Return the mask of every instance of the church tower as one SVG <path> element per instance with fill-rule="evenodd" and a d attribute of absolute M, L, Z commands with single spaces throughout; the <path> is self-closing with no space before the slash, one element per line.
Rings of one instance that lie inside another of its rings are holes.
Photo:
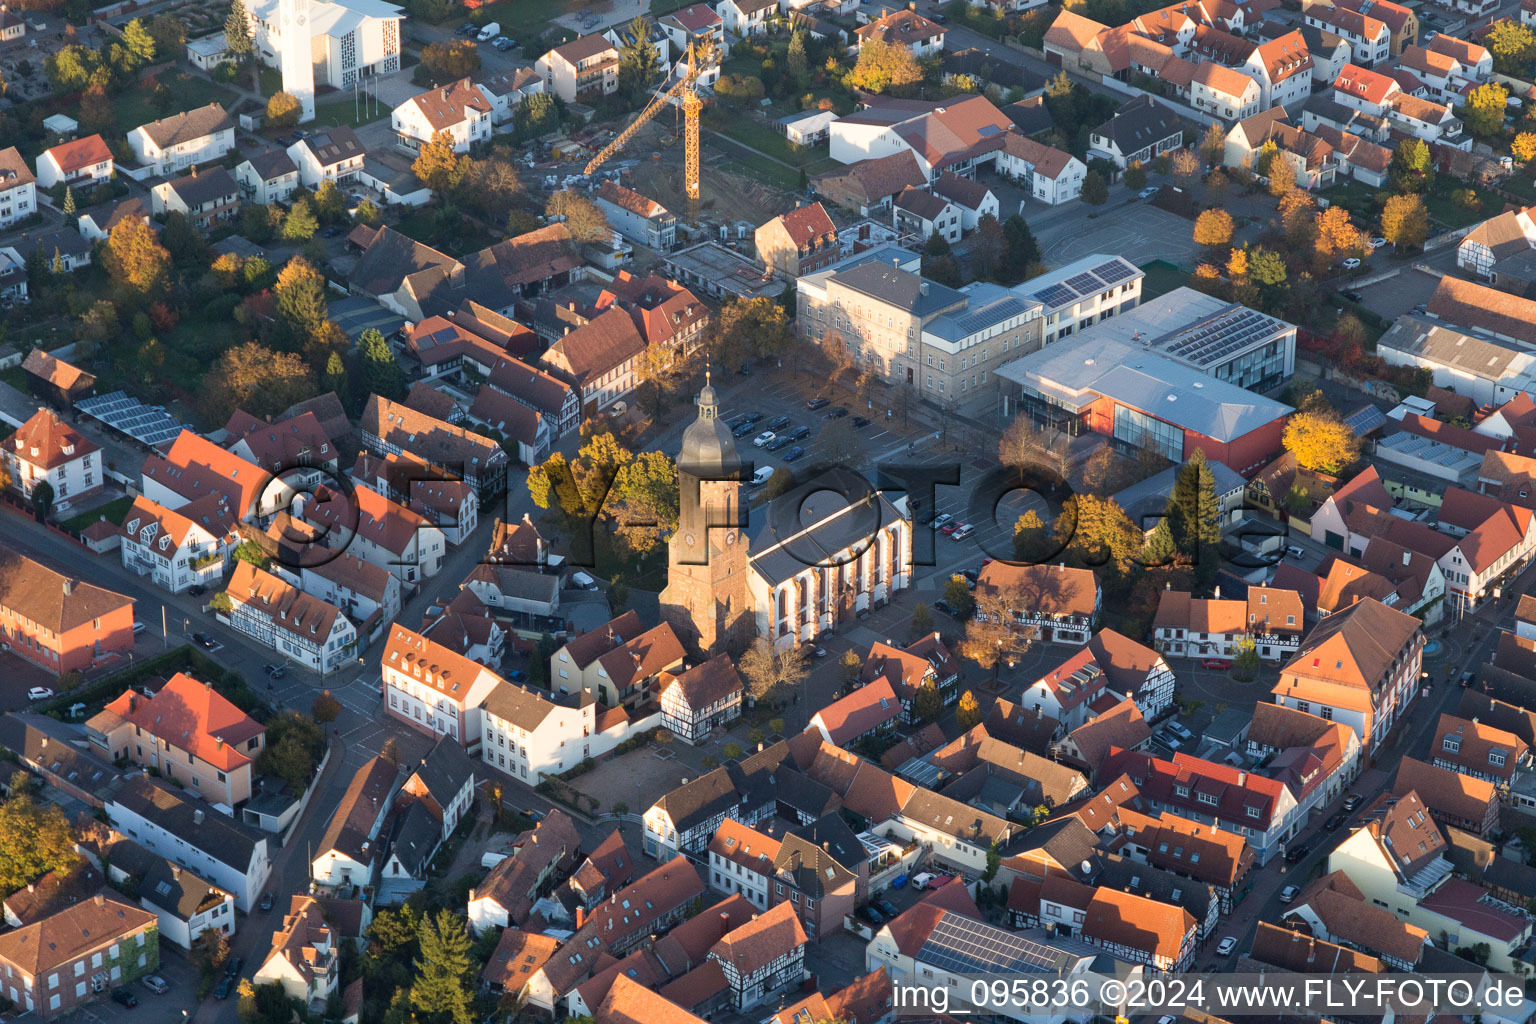
<path fill-rule="evenodd" d="M 315 118 L 314 69 L 312 51 L 312 29 L 308 22 L 310 0 L 279 0 L 280 43 L 278 48 L 283 90 L 296 98 L 301 105 L 300 122 L 307 123 Z"/>
<path fill-rule="evenodd" d="M 677 463 L 680 491 L 679 525 L 670 542 L 667 584 L 660 596 L 661 614 L 684 641 L 710 657 L 748 638 L 754 621 L 749 607 L 747 538 L 740 528 L 740 463 L 731 431 L 719 419 L 716 395 L 706 373 L 706 383 L 697 400 L 698 419 L 685 430 Z"/>

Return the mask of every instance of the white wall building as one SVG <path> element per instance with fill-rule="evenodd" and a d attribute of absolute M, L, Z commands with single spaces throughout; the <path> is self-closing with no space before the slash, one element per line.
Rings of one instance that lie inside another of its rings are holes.
<path fill-rule="evenodd" d="M 169 176 L 193 166 L 221 159 L 235 148 L 234 124 L 223 107 L 217 104 L 210 105 L 139 126 L 128 132 L 127 141 L 139 164 L 155 175 Z"/>

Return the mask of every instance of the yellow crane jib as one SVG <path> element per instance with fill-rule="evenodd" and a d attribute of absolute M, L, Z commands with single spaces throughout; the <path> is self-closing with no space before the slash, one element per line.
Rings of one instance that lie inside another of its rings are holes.
<path fill-rule="evenodd" d="M 686 70 L 671 87 L 655 95 L 635 119 L 587 163 L 583 172 L 589 175 L 628 143 L 640 129 L 662 109 L 680 95 L 685 121 L 685 193 L 690 200 L 698 200 L 700 192 L 699 115 L 704 104 L 697 94 L 697 82 L 700 71 L 711 63 L 705 48 L 690 43 Z"/>

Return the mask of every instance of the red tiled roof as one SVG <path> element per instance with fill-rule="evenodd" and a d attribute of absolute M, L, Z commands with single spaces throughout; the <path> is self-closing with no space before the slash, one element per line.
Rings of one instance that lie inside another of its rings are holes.
<path fill-rule="evenodd" d="M 98 133 L 90 136 L 55 146 L 47 150 L 44 155 L 50 157 L 65 174 L 73 174 L 88 167 L 103 163 L 110 163 L 113 159 L 110 149 Z"/>
<path fill-rule="evenodd" d="M 896 719 L 901 713 L 901 704 L 889 682 L 882 677 L 861 687 L 817 712 L 815 719 L 820 722 L 830 742 L 842 746 L 875 729 Z"/>
<path fill-rule="evenodd" d="M 66 423 L 52 410 L 41 408 L 3 442 L 6 449 L 19 461 L 46 472 L 100 450 L 98 446 Z"/>
<path fill-rule="evenodd" d="M 140 729 L 225 771 L 248 764 L 253 760 L 241 750 L 248 741 L 265 733 L 266 729 L 214 690 L 211 683 L 202 683 L 179 671 L 150 698 L 127 690 L 104 708 Z"/>

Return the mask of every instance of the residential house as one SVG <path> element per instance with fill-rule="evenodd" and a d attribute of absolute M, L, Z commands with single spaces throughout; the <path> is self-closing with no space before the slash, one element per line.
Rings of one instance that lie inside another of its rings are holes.
<path fill-rule="evenodd" d="M 1497 831 L 1499 820 L 1499 789 L 1491 782 L 1449 767 L 1445 767 L 1405 756 L 1400 762 L 1392 791 L 1394 795 L 1402 796 L 1410 792 L 1417 793 L 1433 818 L 1446 828 L 1460 829 L 1475 835 L 1490 835 Z"/>
<path fill-rule="evenodd" d="M 824 172 L 812 177 L 812 189 L 819 195 L 840 207 L 854 211 L 863 217 L 876 216 L 889 209 L 897 196 L 905 188 L 925 185 L 928 179 L 914 152 L 904 148 L 889 155 L 857 160 L 844 167 Z"/>
<path fill-rule="evenodd" d="M 299 174 L 298 167 L 283 149 L 275 148 L 247 157 L 236 166 L 234 174 L 247 201 L 264 206 L 287 202 L 299 185 Z"/>
<path fill-rule="evenodd" d="M 322 487 L 314 494 L 314 500 L 303 508 L 303 519 L 290 519 L 288 525 L 297 535 L 306 527 L 316 532 L 317 541 L 331 551 L 343 549 L 370 564 L 391 572 L 405 585 L 413 586 L 434 576 L 440 570 L 447 542 L 442 530 L 428 522 L 424 517 L 364 486 L 357 486 L 349 496 Z"/>
<path fill-rule="evenodd" d="M 106 238 L 117 224 L 130 219 L 137 219 L 148 227 L 150 223 L 150 215 L 139 198 L 131 197 L 120 200 L 115 200 L 81 211 L 77 219 L 77 228 L 82 237 L 91 242 L 99 241 Z M 5 196 L 0 193 L 0 204 L 4 203 Z"/>
<path fill-rule="evenodd" d="M 772 862 L 771 887 L 768 891 L 769 906 L 776 907 L 788 905 L 798 920 L 805 936 L 817 942 L 840 933 L 856 902 L 869 894 L 870 851 L 839 814 L 831 813 L 791 829 L 782 836 Z"/>
<path fill-rule="evenodd" d="M 0 964 L 6 977 L 2 990 L 15 1006 L 46 1021 L 68 1013 L 158 968 L 159 962 L 155 915 L 120 899 L 108 889 L 52 915 L 0 935 Z"/>
<path fill-rule="evenodd" d="M 919 14 L 913 9 L 896 9 L 858 27 L 856 33 L 859 44 L 872 40 L 903 47 L 918 59 L 942 52 L 945 46 L 946 31 L 944 27 Z"/>
<path fill-rule="evenodd" d="M 1085 164 L 1069 153 L 1044 144 L 1011 130 L 1003 135 L 1003 147 L 996 156 L 995 165 L 998 173 L 1011 177 L 1024 186 L 1032 197 L 1051 205 L 1057 205 L 1078 198 L 1087 168 Z"/>
<path fill-rule="evenodd" d="M 1099 768 L 1112 749 L 1117 748 L 1134 751 L 1142 749 L 1150 743 L 1152 732 L 1141 712 L 1133 701 L 1125 699 L 1092 717 L 1071 731 L 1053 747 L 1053 753 L 1065 763 L 1082 769 L 1090 780 L 1096 776 Z"/>
<path fill-rule="evenodd" d="M 212 689 L 212 684 L 202 683 L 179 671 L 150 696 L 127 690 L 84 724 L 87 738 L 112 762 L 129 762 L 153 770 L 231 813 L 252 796 L 254 763 L 263 749 L 266 729 Z"/>
<path fill-rule="evenodd" d="M 1461 149 L 1470 148 L 1471 140 L 1463 136 L 1461 120 L 1456 117 L 1449 106 L 1402 93 L 1394 98 L 1391 108 L 1386 113 L 1387 118 L 1397 127 L 1428 142 Z"/>
<path fill-rule="evenodd" d="M 837 230 L 822 204 L 818 202 L 798 206 L 793 210 L 778 216 L 756 228 L 754 237 L 758 261 L 771 270 L 791 279 L 823 269 L 841 256 Z"/>
<path fill-rule="evenodd" d="M 1300 103 L 1310 96 L 1314 70 L 1313 59 L 1306 40 L 1298 29 L 1270 39 L 1254 47 L 1248 58 L 1236 69 L 1254 78 L 1261 86 L 1259 109 Z"/>
<path fill-rule="evenodd" d="M 396 765 L 377 755 L 365 763 L 351 781 L 332 814 L 324 834 L 309 853 L 312 881 L 329 893 L 355 886 L 366 889 L 373 885 L 376 870 L 383 860 L 382 828 L 400 782 Z"/>
<path fill-rule="evenodd" d="M 779 12 L 778 0 L 722 0 L 716 7 L 722 19 L 724 30 L 744 39 L 768 33 L 770 23 Z"/>
<path fill-rule="evenodd" d="M 611 180 L 604 180 L 593 195 L 593 202 L 602 211 L 609 226 L 634 243 L 665 251 L 672 249 L 676 243 L 677 218 L 661 204 Z"/>
<path fill-rule="evenodd" d="M 492 671 L 424 636 L 396 623 L 392 627 L 382 658 L 383 680 L 388 714 L 434 737 L 446 735 L 462 743 L 472 757 L 479 753 L 481 738 L 481 705 L 502 680 Z"/>
<path fill-rule="evenodd" d="M 40 484 L 46 482 L 53 493 L 53 506 L 68 508 L 70 503 L 100 491 L 105 481 L 105 466 L 100 447 L 73 428 L 53 410 L 39 406 L 36 412 L 0 443 L 0 460 L 10 479 L 10 486 L 28 500 Z"/>
<path fill-rule="evenodd" d="M 235 179 L 223 168 L 214 168 L 200 174 L 195 167 L 190 175 L 158 184 L 151 189 L 153 215 L 161 216 L 174 212 L 181 214 L 203 231 L 210 231 L 234 219 L 238 213 L 241 201 L 241 190 Z"/>
<path fill-rule="evenodd" d="M 846 747 L 860 740 L 879 734 L 888 734 L 901 718 L 902 706 L 890 684 L 884 677 L 878 677 L 873 681 L 860 687 L 816 712 L 810 720 L 808 728 L 814 728 L 828 742 L 840 747 Z"/>
<path fill-rule="evenodd" d="M 1502 791 L 1507 790 L 1519 772 L 1530 769 L 1531 751 L 1527 743 L 1514 734 L 1476 720 L 1469 720 L 1443 713 L 1438 720 L 1430 750 L 1434 765 L 1492 783 Z"/>
<path fill-rule="evenodd" d="M 568 382 L 578 393 L 583 415 L 589 418 L 603 412 L 631 393 L 638 382 L 635 371 L 636 362 L 647 345 L 630 315 L 622 309 L 612 308 L 598 315 L 560 339 L 540 357 L 540 363 L 553 374 Z"/>
<path fill-rule="evenodd" d="M 1301 925 L 1315 938 L 1376 956 L 1385 965 L 1400 971 L 1414 972 L 1432 943 L 1425 929 L 1407 921 L 1367 897 L 1347 872 L 1335 870 L 1311 882 L 1282 914 L 1289 924 Z"/>
<path fill-rule="evenodd" d="M 1419 21 L 1416 12 L 1411 8 L 1390 0 L 1329 0 L 1338 7 L 1377 19 L 1386 24 L 1389 30 L 1389 55 L 1394 57 L 1402 55 L 1407 47 L 1417 44 L 1419 39 Z"/>
<path fill-rule="evenodd" d="M 13 550 L 0 550 L 0 634 L 11 653 L 55 676 L 71 671 L 85 671 L 110 660 L 118 659 L 133 648 L 133 599 L 64 575 Z"/>
<path fill-rule="evenodd" d="M 448 85 L 430 89 L 406 100 L 393 110 L 391 119 L 397 146 L 408 153 L 417 153 L 440 133 L 448 134 L 454 153 L 466 153 L 474 145 L 489 141 L 492 132 L 493 105 L 480 88 L 466 77 Z"/>
<path fill-rule="evenodd" d="M 437 830 L 437 841 L 441 843 L 449 838 L 473 805 L 476 785 L 475 763 L 465 752 L 463 746 L 443 736 L 410 772 L 395 795 L 396 806 L 420 803 L 429 811 Z"/>
<path fill-rule="evenodd" d="M 1057 643 L 1086 644 L 1090 639 L 1101 608 L 1102 596 L 1093 573 L 1087 570 L 1045 565 L 1016 565 L 995 561 L 983 566 L 976 588 L 978 606 L 994 601 L 1000 602 L 1012 628 L 1033 628 L 1039 630 L 1041 638 Z"/>
<path fill-rule="evenodd" d="M 1389 76 L 1367 69 L 1357 61 L 1345 66 L 1333 84 L 1333 99 L 1342 106 L 1384 118 L 1388 115 L 1394 103 L 1402 94 L 1401 86 Z"/>
<path fill-rule="evenodd" d="M 944 707 L 955 703 L 959 696 L 959 663 L 937 631 L 920 638 L 904 649 L 882 642 L 874 643 L 864 661 L 858 679 L 862 687 L 883 677 L 890 685 L 900 703 L 900 721 L 904 724 L 914 724 L 913 702 L 921 689 L 930 685 L 937 690 Z"/>
<path fill-rule="evenodd" d="M 416 411 L 409 406 L 373 395 L 369 398 L 359 422 L 359 434 L 365 445 L 382 455 L 408 453 L 451 475 L 450 480 L 463 480 L 484 496 L 496 495 L 506 488 L 507 453 L 495 441 L 459 426 Z"/>
<path fill-rule="evenodd" d="M 740 717 L 743 687 L 741 677 L 727 654 L 720 655 L 676 674 L 665 670 L 658 679 L 659 699 L 663 715 L 661 725 L 678 738 L 697 745 L 716 730 Z"/>
<path fill-rule="evenodd" d="M 1532 920 L 1510 906 L 1502 905 L 1480 886 L 1454 877 L 1444 837 L 1417 794 L 1411 791 L 1399 796 L 1381 795 L 1365 814 L 1363 823 L 1329 855 L 1329 871 L 1343 872 L 1365 897 L 1432 935 L 1447 934 L 1453 946 L 1470 948 L 1485 943 L 1489 948 L 1488 966 L 1495 970 L 1512 970 L 1518 950 L 1531 938 Z"/>
<path fill-rule="evenodd" d="M 0 151 L 0 228 L 7 228 L 31 216 L 38 211 L 36 196 L 36 177 L 13 145 Z"/>
<path fill-rule="evenodd" d="M 478 89 L 490 104 L 493 125 L 503 125 L 510 121 L 523 102 L 533 95 L 544 93 L 546 89 L 545 79 L 531 67 L 521 67 L 482 79 L 478 84 Z"/>
<path fill-rule="evenodd" d="M 1303 14 L 1305 24 L 1340 36 L 1351 45 L 1353 64 L 1363 68 L 1371 68 L 1388 59 L 1391 54 L 1392 32 L 1386 23 L 1372 14 L 1359 13 L 1346 7 L 1320 3 L 1311 5 Z M 1371 9 L 1362 3 L 1362 9 Z"/>
<path fill-rule="evenodd" d="M 937 233 L 947 242 L 954 243 L 961 239 L 963 218 L 960 208 L 945 198 L 928 191 L 908 187 L 897 196 L 893 206 L 893 225 L 905 240 L 909 238 L 924 242 Z"/>
<path fill-rule="evenodd" d="M 706 85 L 712 85 L 720 75 L 719 62 L 729 56 L 730 42 L 726 37 L 723 20 L 713 7 L 704 3 L 696 3 L 657 18 L 657 26 L 668 41 L 670 48 L 679 55 L 674 68 L 680 74 L 691 44 L 698 51 L 707 47 L 712 49 L 717 60 L 714 67 L 704 69 L 699 80 Z"/>
<path fill-rule="evenodd" d="M 141 468 L 141 493 L 167 508 L 178 510 L 211 494 L 222 497 L 236 521 L 255 522 L 272 516 L 292 505 L 295 491 L 286 481 L 185 428 L 176 438 L 164 455 L 150 454 Z"/>
<path fill-rule="evenodd" d="M 779 903 L 771 909 L 727 933 L 709 950 L 709 959 L 719 964 L 730 990 L 730 1004 L 739 1011 L 750 1010 L 794 985 L 798 986 L 805 978 L 804 959 L 807 935 L 799 920 L 796 907 L 790 903 Z"/>
<path fill-rule="evenodd" d="M 29 258 L 35 253 L 45 259 L 51 271 L 70 273 L 90 265 L 92 260 L 92 245 L 73 225 L 67 223 L 63 226 L 39 231 L 28 231 L 9 238 L 10 244 L 0 248 L 11 261 L 18 262 L 24 269 Z"/>
<path fill-rule="evenodd" d="M 1156 644 L 1161 652 L 1174 656 L 1232 658 L 1251 640 L 1261 658 L 1268 660 L 1283 659 L 1298 650 L 1305 627 L 1305 610 L 1297 592 L 1269 587 L 1250 587 L 1245 601 L 1222 600 L 1218 590 L 1215 599 L 1198 599 L 1186 592 L 1165 591 L 1161 596 L 1153 627 Z"/>
<path fill-rule="evenodd" d="M 1100 157 L 1110 160 L 1122 170 L 1134 163 L 1148 164 L 1156 157 L 1182 147 L 1186 130 L 1191 128 L 1190 123 L 1169 108 L 1146 96 L 1137 96 L 1122 106 L 1111 119 L 1093 129 L 1090 135 L 1089 158 Z"/>
<path fill-rule="evenodd" d="M 1339 613 L 1327 617 L 1305 637 L 1294 657 L 1282 668 L 1280 679 L 1272 691 L 1275 703 L 1349 725 L 1360 738 L 1368 754 L 1374 753 L 1406 710 L 1418 690 L 1424 642 L 1418 619 L 1367 597 Z"/>
<path fill-rule="evenodd" d="M 240 909 L 250 914 L 266 886 L 271 869 L 267 835 L 209 807 L 205 801 L 191 799 L 144 776 L 128 777 L 105 803 L 104 811 L 112 827 L 137 841 L 142 847 L 191 871 L 234 897 Z"/>
<path fill-rule="evenodd" d="M 769 907 L 769 895 L 775 872 L 775 864 L 781 844 L 778 838 L 726 817 L 719 826 L 708 844 L 709 885 L 715 890 L 729 894 L 739 893 L 761 911 Z"/>
<path fill-rule="evenodd" d="M 7 5 L 6 10 L 0 11 L 0 41 L 8 42 L 21 39 L 27 32 L 27 23 L 22 16 L 9 10 Z"/>
<path fill-rule="evenodd" d="M 44 151 L 36 159 L 36 183 L 44 189 L 50 189 L 61 182 L 85 190 L 94 188 L 98 183 L 109 181 L 113 176 L 113 158 L 110 150 L 100 134 L 93 134 L 86 137 L 57 145 Z M 82 196 L 89 194 L 83 191 Z"/>
<path fill-rule="evenodd" d="M 936 178 L 931 186 L 931 192 L 958 208 L 962 215 L 962 227 L 964 231 L 974 230 L 982 217 L 989 216 L 998 219 L 999 207 L 997 198 L 990 189 L 969 178 L 964 178 L 945 170 Z"/>
<path fill-rule="evenodd" d="M 229 622 L 233 627 L 290 659 L 323 676 L 351 663 L 355 657 L 359 642 L 356 626 L 337 608 L 247 561 L 239 560 L 225 592 L 230 600 Z"/>
<path fill-rule="evenodd" d="M 127 133 L 127 142 L 137 161 L 151 175 L 169 176 L 193 166 L 220 160 L 235 148 L 234 124 L 223 107 L 215 102 L 206 106 L 136 127 Z"/>
<path fill-rule="evenodd" d="M 470 890 L 467 911 L 470 927 L 478 935 L 490 928 L 517 926 L 527 921 L 536 901 L 557 881 L 575 867 L 579 857 L 580 837 L 571 818 L 556 807 L 533 828 L 518 835 L 511 845 L 509 853 L 495 864 L 482 881 Z"/>
<path fill-rule="evenodd" d="M 546 52 L 534 65 L 536 71 L 544 78 L 548 91 L 567 103 L 586 102 L 617 91 L 619 58 L 617 47 L 603 35 L 593 34 L 565 43 Z"/>
<path fill-rule="evenodd" d="M 157 916 L 160 937 L 189 952 L 205 932 L 215 932 L 229 939 L 236 931 L 236 903 L 233 895 L 209 883 L 193 872 L 147 850 L 132 840 L 124 838 L 112 845 L 106 869 L 115 883 L 131 878 L 136 886 L 141 906 Z"/>
<path fill-rule="evenodd" d="M 280 926 L 274 930 L 271 949 L 252 977 L 254 985 L 278 985 L 287 996 L 308 1008 L 322 1006 L 337 993 L 340 974 L 340 952 L 335 934 L 319 901 L 314 896 L 295 894 Z"/>
<path fill-rule="evenodd" d="M 352 129 L 343 124 L 311 133 L 288 147 L 287 154 L 299 170 L 300 181 L 306 188 L 317 189 L 322 182 L 329 181 L 339 187 L 355 180 L 362 169 L 366 148 Z"/>
<path fill-rule="evenodd" d="M 705 343 L 707 329 L 711 322 L 710 310 L 694 293 L 678 282 L 653 273 L 643 278 L 638 278 L 621 269 L 599 295 L 592 308 L 600 312 L 614 306 L 628 311 L 648 346 L 657 346 L 670 352 L 673 358 L 692 356 Z"/>
<path fill-rule="evenodd" d="M 912 154 L 924 176 L 920 184 L 925 185 L 946 168 L 962 176 L 971 176 L 977 166 L 993 161 L 1002 144 L 1001 134 L 1010 128 L 1012 121 L 984 96 L 976 95 L 962 99 L 914 104 L 897 100 L 876 100 L 857 113 L 837 119 L 830 125 L 829 152 L 832 159 L 845 164 L 907 152 Z"/>
<path fill-rule="evenodd" d="M 1256 704 L 1246 737 L 1246 752 L 1262 764 L 1261 772 L 1284 783 L 1297 800 L 1297 814 L 1302 821 L 1312 810 L 1324 808 L 1345 791 L 1363 770 L 1360 738 L 1345 725 L 1280 705 L 1261 703 Z"/>
<path fill-rule="evenodd" d="M 685 649 L 671 625 L 664 622 L 643 632 L 638 616 L 630 610 L 604 626 L 571 640 L 550 657 L 550 675 L 552 688 L 559 693 L 588 693 L 605 706 L 631 708 L 658 700 L 667 682 L 664 676 L 682 671 Z"/>
<path fill-rule="evenodd" d="M 1258 80 L 1212 60 L 1199 64 L 1191 81 L 1191 106 L 1227 121 L 1238 120 L 1251 116 L 1260 109 L 1263 91 Z"/>

